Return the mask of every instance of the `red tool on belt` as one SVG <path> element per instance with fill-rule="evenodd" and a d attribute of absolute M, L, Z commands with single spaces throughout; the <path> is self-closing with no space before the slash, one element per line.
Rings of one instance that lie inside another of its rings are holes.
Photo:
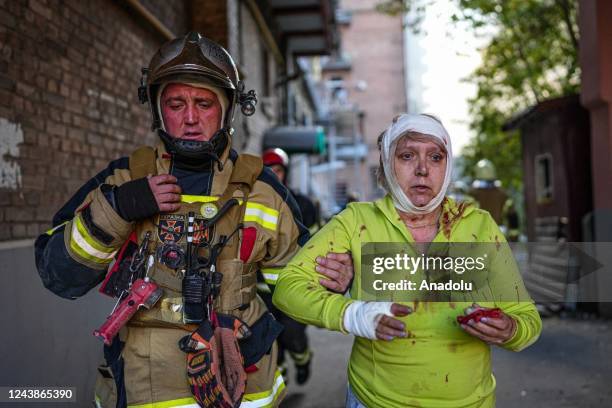
<path fill-rule="evenodd" d="M 490 318 L 502 318 L 502 312 L 498 307 L 493 309 L 478 309 L 471 313 L 467 315 L 461 315 L 457 316 L 457 321 L 461 324 L 468 324 L 469 321 L 472 320 L 477 323 L 481 321 L 481 319 L 485 317 Z"/>
<path fill-rule="evenodd" d="M 93 335 L 103 340 L 105 344 L 110 346 L 114 338 L 120 330 L 134 315 L 141 306 L 150 309 L 163 296 L 163 290 L 148 278 L 149 269 L 154 265 L 154 256 L 147 253 L 151 235 L 151 231 L 147 231 L 137 252 L 133 254 L 126 271 L 128 274 L 123 277 L 126 282 L 118 282 L 114 281 L 109 294 L 119 290 L 118 299 L 113 309 L 102 326 L 93 332 Z M 133 242 L 135 245 L 136 239 L 134 236 Z M 146 266 L 144 261 L 148 259 Z M 107 278 L 106 284 L 109 282 Z"/>
<path fill-rule="evenodd" d="M 163 293 L 162 289 L 160 288 L 147 277 L 143 279 L 138 279 L 133 283 L 127 296 L 121 300 L 117 307 L 111 312 L 106 321 L 99 329 L 95 330 L 93 334 L 97 337 L 103 340 L 106 345 L 110 345 L 112 341 L 122 327 L 127 323 L 140 307 L 150 308 L 159 300 Z"/>

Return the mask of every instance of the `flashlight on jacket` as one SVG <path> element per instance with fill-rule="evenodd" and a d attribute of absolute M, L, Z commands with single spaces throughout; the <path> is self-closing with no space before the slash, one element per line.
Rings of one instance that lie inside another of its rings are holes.
<path fill-rule="evenodd" d="M 106 345 L 110 345 L 119 331 L 132 317 L 140 307 L 144 307 L 150 310 L 161 297 L 163 293 L 162 289 L 160 288 L 147 277 L 143 279 L 137 279 L 133 284 L 127 297 L 123 299 L 111 314 L 107 318 L 107 319 L 101 327 L 93 332 L 94 336 L 101 338 Z"/>

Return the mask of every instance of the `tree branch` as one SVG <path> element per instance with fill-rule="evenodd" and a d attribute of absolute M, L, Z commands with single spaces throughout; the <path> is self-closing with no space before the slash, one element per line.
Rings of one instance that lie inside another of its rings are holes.
<path fill-rule="evenodd" d="M 513 38 L 515 39 L 516 44 L 516 48 L 518 52 L 520 59 L 523 61 L 528 72 L 528 77 L 527 81 L 528 85 L 532 92 L 535 99 L 536 103 L 540 103 L 540 99 L 539 94 L 534 83 L 533 82 L 535 79 L 531 65 L 523 50 L 523 44 L 519 34 L 513 29 L 509 29 Z"/>
<path fill-rule="evenodd" d="M 563 13 L 563 19 L 569 34 L 571 41 L 577 53 L 579 49 L 579 42 L 578 38 L 574 29 L 574 24 L 572 24 L 572 18 L 570 10 L 570 6 L 567 0 L 556 0 L 556 4 L 560 7 Z"/>

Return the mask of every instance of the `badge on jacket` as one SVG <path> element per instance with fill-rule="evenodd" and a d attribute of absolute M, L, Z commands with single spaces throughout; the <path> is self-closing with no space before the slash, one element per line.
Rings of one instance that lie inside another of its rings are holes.
<path fill-rule="evenodd" d="M 163 214 L 159 216 L 158 231 L 158 238 L 162 243 L 180 242 L 186 231 L 185 220 L 185 215 L 167 214 Z"/>
<path fill-rule="evenodd" d="M 185 215 L 175 214 L 162 214 L 159 216 L 158 231 L 158 235 L 159 241 L 165 244 L 172 243 L 181 243 L 186 235 L 187 221 Z M 194 220 L 193 243 L 197 245 L 205 245 L 210 243 L 214 236 L 214 226 L 205 227 L 205 223 L 207 219 L 201 216 L 196 216 Z"/>

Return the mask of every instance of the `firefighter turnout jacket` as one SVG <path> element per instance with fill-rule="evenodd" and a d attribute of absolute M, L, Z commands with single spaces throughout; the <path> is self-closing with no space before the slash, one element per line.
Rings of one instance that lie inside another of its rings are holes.
<path fill-rule="evenodd" d="M 195 330 L 197 325 L 184 323 L 181 271 L 161 262 L 163 249 L 175 245 L 185 250 L 189 215 L 193 216 L 192 240 L 203 252 L 197 255 L 208 256 L 206 251 L 224 237 L 229 238 L 217 259 L 216 270 L 223 274 L 220 291 L 214 302 L 215 311 L 235 316 L 251 327 L 250 352 L 258 361 L 248 371 L 246 390 L 241 407 L 266 407 L 277 406 L 284 392 L 284 383 L 276 368 L 276 349 L 274 339 L 278 333 L 278 326 L 256 293 L 256 272 L 259 268 L 273 285 L 280 270 L 308 238 L 308 231 L 303 227 L 296 202 L 271 171 L 262 168 L 260 159 L 253 156 L 239 155 L 228 146 L 220 159 L 222 166 L 212 160 L 207 171 L 191 171 L 173 166 L 172 157 L 161 142 L 155 149 L 145 148 L 129 157 L 111 162 L 108 167 L 83 185 L 54 217 L 52 229 L 38 238 L 35 245 L 37 266 L 44 285 L 59 296 L 70 299 L 81 296 L 103 281 L 111 264 L 126 241 L 135 233 L 139 245 L 148 232 L 151 238 L 148 252 L 156 259 L 146 274 L 163 290 L 163 295 L 152 308 L 139 310 L 110 346 L 106 346 L 104 352 L 106 363 L 100 367 L 96 387 L 96 401 L 99 406 L 164 407 L 197 406 L 187 382 L 185 356 L 178 346 L 179 339 Z M 146 176 L 147 167 L 157 174 L 171 174 L 177 177 L 182 193 L 180 210 L 137 222 L 129 222 L 120 217 L 107 193 L 109 186 L 117 186 L 136 178 Z M 232 198 L 238 202 L 211 227 L 199 228 Z"/>

